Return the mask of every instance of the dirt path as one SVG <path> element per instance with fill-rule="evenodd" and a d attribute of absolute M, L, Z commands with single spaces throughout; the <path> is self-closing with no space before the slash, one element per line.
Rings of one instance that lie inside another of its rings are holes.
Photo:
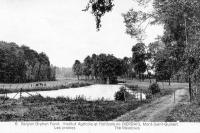
<path fill-rule="evenodd" d="M 156 100 L 149 104 L 147 104 L 138 108 L 138 109 L 132 111 L 119 117 L 113 121 L 138 121 L 155 122 L 163 122 L 167 119 L 166 118 L 175 105 L 176 105 L 181 102 L 186 101 L 187 97 L 188 98 L 187 94 L 187 90 L 185 89 L 180 89 L 175 92 L 175 104 L 174 101 L 174 95 L 171 95 L 165 96 Z"/>

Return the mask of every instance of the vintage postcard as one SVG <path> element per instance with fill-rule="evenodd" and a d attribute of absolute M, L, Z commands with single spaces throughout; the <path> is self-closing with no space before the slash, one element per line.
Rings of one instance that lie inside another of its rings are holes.
<path fill-rule="evenodd" d="M 96 132 L 161 132 L 177 132 L 187 131 L 191 133 L 199 132 L 200 112 L 200 0 L 0 0 L 0 116 L 0 126 L 2 131 L 11 133 L 22 132 Z"/>

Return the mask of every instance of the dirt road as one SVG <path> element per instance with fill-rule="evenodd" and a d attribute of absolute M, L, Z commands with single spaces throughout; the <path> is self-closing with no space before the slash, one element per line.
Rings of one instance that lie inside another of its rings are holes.
<path fill-rule="evenodd" d="M 137 109 L 123 115 L 114 120 L 115 121 L 137 121 L 154 122 L 163 122 L 167 119 L 166 118 L 175 105 L 179 104 L 178 103 L 186 101 L 188 99 L 187 90 L 188 89 L 180 89 L 175 92 L 175 103 L 174 100 L 174 95 L 170 95 L 162 97 L 156 100 L 149 104 L 142 106 Z"/>

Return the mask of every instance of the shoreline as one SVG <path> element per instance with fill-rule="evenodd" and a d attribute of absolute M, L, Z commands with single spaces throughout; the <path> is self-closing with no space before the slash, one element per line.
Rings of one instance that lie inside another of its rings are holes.
<path fill-rule="evenodd" d="M 23 89 L 23 85 L 22 87 L 18 87 L 16 86 L 16 88 L 0 88 L 0 94 L 16 93 L 19 92 L 26 92 L 41 91 L 47 91 L 58 90 L 62 89 L 75 88 L 87 86 L 93 85 L 94 84 L 89 82 L 83 81 L 78 81 L 74 82 L 70 82 L 66 83 L 53 86 L 47 86 L 33 87 L 29 88 L 31 87 L 24 87 Z M 24 83 L 24 84 L 29 85 L 33 84 L 33 83 Z M 15 85 L 17 84 L 7 84 L 8 86 L 11 85 Z M 35 83 L 34 81 L 34 85 L 35 84 L 40 83 L 42 82 L 39 82 Z M 23 84 L 21 84 L 19 84 L 21 85 Z"/>

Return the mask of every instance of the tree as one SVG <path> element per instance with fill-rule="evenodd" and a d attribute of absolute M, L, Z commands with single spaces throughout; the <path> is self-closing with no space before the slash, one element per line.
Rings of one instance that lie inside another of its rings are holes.
<path fill-rule="evenodd" d="M 0 82 L 9 83 L 31 82 L 36 81 L 46 81 L 51 80 L 48 76 L 50 72 L 50 62 L 46 54 L 45 53 L 41 53 L 39 54 L 35 51 L 26 46 L 23 46 L 19 47 L 16 43 L 10 42 L 12 43 L 9 43 L 1 41 L 0 44 Z"/>
<path fill-rule="evenodd" d="M 110 84 L 115 83 L 117 83 L 117 77 L 123 75 L 124 73 L 124 69 L 123 67 L 124 65 L 122 60 L 115 57 L 115 56 L 108 54 L 109 55 L 104 54 L 100 54 L 100 55 L 93 54 L 92 57 L 88 56 L 84 59 L 84 63 L 79 62 L 81 61 L 76 60 L 73 66 L 73 70 L 76 75 L 80 75 L 82 70 L 81 65 L 82 63 L 83 68 L 83 72 L 86 76 L 90 76 L 91 74 L 92 78 L 94 76 L 96 80 L 98 80 L 102 83 L 106 83 L 108 80 Z"/>
<path fill-rule="evenodd" d="M 75 60 L 75 62 L 72 68 L 75 75 L 76 75 L 78 79 L 79 81 L 79 77 L 82 73 L 82 66 L 80 61 L 79 60 Z"/>
<path fill-rule="evenodd" d="M 191 85 L 191 76 L 195 69 L 193 69 L 189 68 L 194 65 L 193 64 L 191 60 L 195 59 L 197 56 L 194 55 L 194 51 L 196 51 L 196 47 L 199 41 L 198 40 L 199 36 L 200 24 L 200 15 L 199 17 L 200 9 L 200 2 L 197 0 L 183 0 L 177 1 L 169 0 L 164 3 L 158 0 L 156 0 L 155 3 L 155 8 L 160 12 L 156 12 L 157 20 L 163 23 L 164 23 L 165 28 L 165 32 L 163 38 L 163 39 L 166 44 L 167 48 L 171 47 L 171 55 L 175 58 L 178 63 L 176 71 L 182 70 L 186 70 L 189 83 L 189 87 L 190 99 L 192 94 L 191 95 L 192 90 Z"/>
<path fill-rule="evenodd" d="M 40 81 L 41 81 L 41 79 L 47 80 L 48 78 L 48 70 L 50 66 L 49 58 L 48 58 L 46 54 L 42 52 L 43 53 L 39 53 L 38 57 L 39 65 L 38 72 L 37 77 L 38 75 L 37 80 Z"/>
<path fill-rule="evenodd" d="M 164 50 L 165 46 L 164 42 L 161 41 L 161 39 L 163 38 L 159 37 L 158 36 L 157 41 L 153 42 L 148 45 L 148 49 L 147 56 L 149 57 L 147 57 L 150 67 L 150 69 L 154 70 L 155 69 L 155 65 L 156 57 L 159 55 L 157 54 L 161 52 L 160 51 Z"/>
<path fill-rule="evenodd" d="M 200 20 L 200 15 L 199 17 L 200 9 L 200 2 L 197 0 L 154 0 L 153 2 L 154 12 L 150 13 L 140 12 L 132 10 L 129 10 L 129 12 L 123 15 L 125 21 L 125 25 L 127 29 L 127 33 L 131 35 L 131 37 L 135 37 L 140 39 L 142 37 L 137 37 L 139 36 L 143 33 L 144 29 L 143 30 L 141 24 L 147 22 L 147 20 L 151 20 L 148 22 L 151 24 L 163 24 L 164 26 L 164 31 L 165 29 L 164 35 L 162 38 L 163 42 L 165 43 L 166 49 L 172 49 L 169 51 L 172 56 L 173 60 L 177 61 L 176 62 L 176 73 L 180 70 L 184 70 L 183 67 L 190 67 L 190 65 L 187 65 L 191 57 L 194 57 L 193 51 L 196 51 L 196 47 L 193 47 L 199 42 Z M 191 82 L 192 69 L 188 68 L 188 72 L 189 86 L 190 93 L 191 91 Z M 195 58 L 197 57 L 196 55 Z"/>
<path fill-rule="evenodd" d="M 83 76 L 84 74 L 87 78 L 88 77 L 89 80 L 89 76 L 90 76 L 92 72 L 91 68 L 92 70 L 92 60 L 90 56 L 88 56 L 84 59 L 83 66 Z"/>
<path fill-rule="evenodd" d="M 91 13 L 95 16 L 96 23 L 96 27 L 97 31 L 99 31 L 101 26 L 101 19 L 103 15 L 104 17 L 105 13 L 112 11 L 112 10 L 114 6 L 114 0 L 89 0 L 89 1 L 85 9 L 81 10 L 84 11 L 89 11 L 89 9 L 91 9 Z M 141 5 L 144 5 L 150 2 L 152 0 L 133 0 L 136 2 Z"/>
<path fill-rule="evenodd" d="M 107 12 L 111 11 L 114 5 L 113 2 L 113 0 L 90 0 L 87 5 L 86 7 L 87 8 L 82 11 L 88 11 L 90 7 L 92 11 L 91 13 L 95 16 L 96 24 L 96 29 L 99 30 L 101 26 L 101 19 L 103 15 Z"/>
<path fill-rule="evenodd" d="M 122 74 L 123 72 L 122 76 L 125 78 L 130 78 L 131 77 L 132 69 L 131 58 L 125 57 L 121 60 L 122 64 L 121 62 L 122 66 Z"/>
<path fill-rule="evenodd" d="M 109 83 L 116 83 L 117 81 L 117 76 L 121 76 L 122 74 L 122 66 L 120 60 L 112 55 L 100 54 L 98 57 L 97 65 L 98 67 L 98 75 L 103 82 L 105 83 L 107 79 L 108 81 L 109 79 Z"/>
<path fill-rule="evenodd" d="M 141 74 L 145 72 L 147 68 L 147 66 L 145 62 L 146 56 L 145 58 L 146 54 L 145 49 L 145 44 L 143 43 L 138 43 L 132 47 L 132 54 L 133 52 L 132 57 L 132 62 L 134 66 L 134 70 L 136 71 L 137 75 L 139 75 L 139 79 L 141 79 Z"/>
<path fill-rule="evenodd" d="M 91 76 L 96 79 L 97 79 L 98 75 L 98 63 L 97 65 L 98 61 L 98 56 L 95 54 L 93 54 L 91 58 L 92 61 L 91 66 Z"/>
<path fill-rule="evenodd" d="M 189 92 L 191 92 L 191 77 L 195 71 L 189 67 L 191 66 L 190 62 L 191 58 L 198 60 L 198 55 L 200 32 L 200 15 L 199 17 L 200 11 L 200 0 L 153 0 L 153 5 L 154 11 L 149 13 L 144 12 L 140 11 L 136 11 L 133 9 L 129 10 L 126 14 L 123 14 L 126 28 L 126 32 L 132 37 L 136 37 L 137 39 L 141 40 L 146 26 L 140 26 L 145 23 L 146 25 L 153 24 L 162 24 L 165 30 L 164 35 L 162 39 L 165 44 L 166 48 L 171 48 L 170 53 L 172 57 L 176 62 L 176 73 L 187 68 L 188 77 L 189 83 Z M 148 2 L 151 0 L 134 0 L 142 3 Z M 93 0 L 94 4 L 97 1 Z"/>

